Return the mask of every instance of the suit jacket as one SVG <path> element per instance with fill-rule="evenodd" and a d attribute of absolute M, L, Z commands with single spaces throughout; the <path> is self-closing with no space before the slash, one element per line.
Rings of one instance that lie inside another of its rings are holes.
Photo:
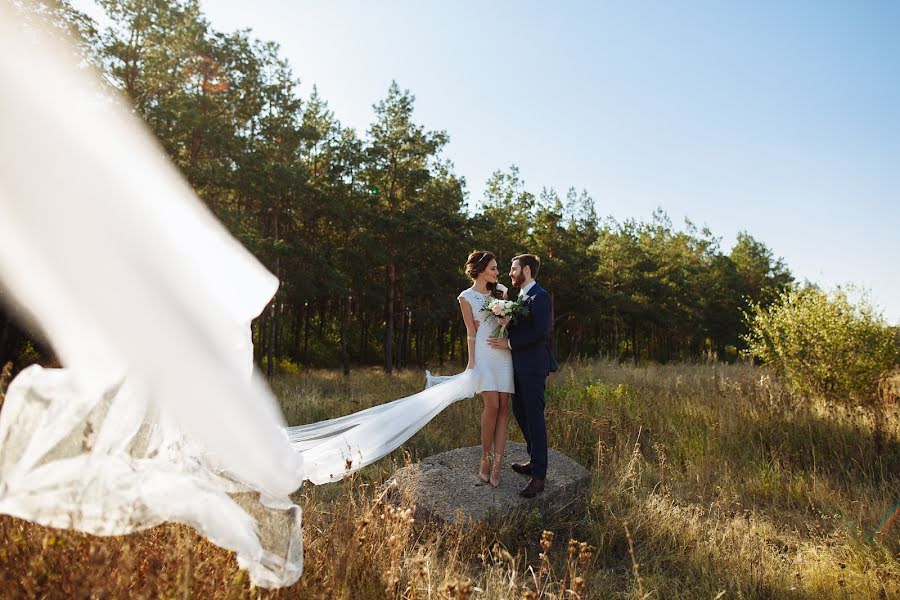
<path fill-rule="evenodd" d="M 512 352 L 513 367 L 516 372 L 531 373 L 545 376 L 559 368 L 550 346 L 550 334 L 552 326 L 552 302 L 548 292 L 535 283 L 528 291 L 526 301 L 529 307 L 529 314 L 508 327 L 509 344 Z"/>

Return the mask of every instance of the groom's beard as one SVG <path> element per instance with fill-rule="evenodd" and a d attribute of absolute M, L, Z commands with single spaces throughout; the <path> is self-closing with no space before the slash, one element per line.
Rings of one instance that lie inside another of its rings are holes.
<path fill-rule="evenodd" d="M 511 283 L 515 288 L 520 289 L 521 289 L 522 285 L 523 284 L 525 279 L 524 276 L 521 275 L 513 279 Z"/>

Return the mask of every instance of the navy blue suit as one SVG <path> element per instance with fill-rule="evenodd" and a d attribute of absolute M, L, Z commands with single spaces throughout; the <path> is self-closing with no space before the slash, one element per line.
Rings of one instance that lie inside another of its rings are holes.
<path fill-rule="evenodd" d="M 558 366 L 550 347 L 550 335 L 552 323 L 552 302 L 548 292 L 535 283 L 528 291 L 526 300 L 530 313 L 509 326 L 508 332 L 513 364 L 515 389 L 512 406 L 513 413 L 526 441 L 534 478 L 545 478 L 548 464 L 548 447 L 545 414 L 545 395 L 546 379 L 549 373 L 557 370 Z"/>

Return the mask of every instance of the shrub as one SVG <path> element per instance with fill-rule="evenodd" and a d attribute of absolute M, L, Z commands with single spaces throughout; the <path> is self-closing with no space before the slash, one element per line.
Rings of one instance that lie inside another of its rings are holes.
<path fill-rule="evenodd" d="M 846 291 L 840 289 L 830 294 L 813 287 L 785 291 L 769 308 L 753 306 L 747 316 L 750 331 L 745 337 L 749 353 L 773 367 L 796 394 L 823 399 L 829 402 L 862 405 L 877 404 L 879 381 L 900 362 L 900 348 L 896 328 L 889 327 L 881 316 L 863 296 L 856 304 L 850 301 Z"/>

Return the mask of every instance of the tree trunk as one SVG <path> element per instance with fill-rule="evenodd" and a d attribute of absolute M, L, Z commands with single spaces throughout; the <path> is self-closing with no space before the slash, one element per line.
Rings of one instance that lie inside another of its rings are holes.
<path fill-rule="evenodd" d="M 637 322 L 635 319 L 632 323 L 632 353 L 633 363 L 637 364 L 639 359 L 638 355 L 637 336 Z"/>
<path fill-rule="evenodd" d="M 261 369 L 263 361 L 266 354 L 268 346 L 269 321 L 270 319 L 268 305 L 258 320 L 259 324 L 259 355 L 258 360 Z"/>
<path fill-rule="evenodd" d="M 283 356 L 283 345 L 282 341 L 283 333 L 283 315 L 284 309 L 283 304 L 279 302 L 276 309 L 276 313 L 274 339 L 274 352 L 276 359 L 280 360 Z"/>
<path fill-rule="evenodd" d="M 424 364 L 424 358 L 425 354 L 423 346 L 423 337 L 420 324 L 417 319 L 414 329 L 415 335 L 415 340 L 416 362 L 417 366 L 421 369 Z"/>
<path fill-rule="evenodd" d="M 410 315 L 408 310 L 404 310 L 402 320 L 403 318 L 402 341 L 400 356 L 400 368 L 405 368 L 407 367 L 410 350 Z"/>
<path fill-rule="evenodd" d="M 615 359 L 618 361 L 620 356 L 619 339 L 619 320 L 616 307 L 613 310 L 613 333 L 614 341 L 613 343 Z"/>
<path fill-rule="evenodd" d="M 453 364 L 455 357 L 455 326 L 451 325 L 448 332 L 449 336 L 450 349 L 449 358 L 449 362 Z"/>
<path fill-rule="evenodd" d="M 576 323 L 575 330 L 574 334 L 572 336 L 572 340 L 568 356 L 573 357 L 577 357 L 579 349 L 579 345 L 582 334 L 582 327 L 580 323 Z"/>
<path fill-rule="evenodd" d="M 340 341 L 341 351 L 341 357 L 344 376 L 349 376 L 350 372 L 350 364 L 348 348 L 348 324 L 350 317 L 351 299 L 348 297 L 343 300 L 345 306 L 341 313 Z"/>
<path fill-rule="evenodd" d="M 262 352 L 262 330 L 261 323 L 263 319 L 258 317 L 251 322 L 251 341 L 253 344 L 253 359 L 256 364 L 261 364 Z"/>
<path fill-rule="evenodd" d="M 359 359 L 361 364 L 366 365 L 368 362 L 368 329 L 369 327 L 368 314 L 364 309 L 362 312 L 362 329 L 360 337 L 360 346 Z"/>
<path fill-rule="evenodd" d="M 386 327 L 384 341 L 384 369 L 387 374 L 393 373 L 393 348 L 394 326 L 394 297 L 396 277 L 395 265 L 391 262 L 387 265 L 386 276 L 386 287 L 385 310 Z"/>
<path fill-rule="evenodd" d="M 268 336 L 267 351 L 267 363 L 266 374 L 268 379 L 271 379 L 274 372 L 274 327 L 275 323 L 276 301 L 277 300 L 273 299 L 270 306 L 268 324 Z"/>
<path fill-rule="evenodd" d="M 309 348 L 311 333 L 311 313 L 312 311 L 309 300 L 304 304 L 304 324 L 303 347 L 303 363 L 309 365 Z"/>
<path fill-rule="evenodd" d="M 405 322 L 405 313 L 401 313 L 401 321 L 397 328 L 396 337 L 394 341 L 395 347 L 395 367 L 398 371 L 402 368 L 403 354 L 405 343 L 404 345 Z"/>
<path fill-rule="evenodd" d="M 293 319 L 292 323 L 291 348 L 291 359 L 295 362 L 300 362 L 300 335 L 302 320 L 302 312 L 298 311 L 295 303 L 292 312 Z"/>

